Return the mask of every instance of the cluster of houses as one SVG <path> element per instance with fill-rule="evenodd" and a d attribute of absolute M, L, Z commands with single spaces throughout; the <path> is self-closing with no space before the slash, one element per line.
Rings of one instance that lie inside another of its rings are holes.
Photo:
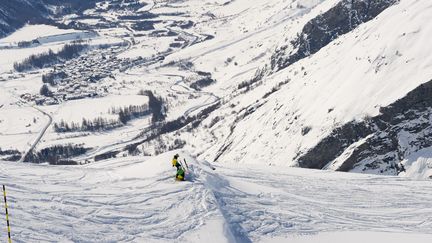
<path fill-rule="evenodd" d="M 61 73 L 61 78 L 56 78 L 55 85 L 49 85 L 50 95 L 42 94 L 25 94 L 20 97 L 28 101 L 33 101 L 38 105 L 53 105 L 62 103 L 63 101 L 80 99 L 92 97 L 103 96 L 107 94 L 110 84 L 102 82 L 104 79 L 109 78 L 115 79 L 115 73 L 122 72 L 137 65 L 143 64 L 149 60 L 143 58 L 127 59 L 118 58 L 114 55 L 114 48 L 109 48 L 102 52 L 101 49 L 93 50 L 77 58 L 71 60 L 63 64 L 58 64 L 54 66 L 53 73 Z"/>

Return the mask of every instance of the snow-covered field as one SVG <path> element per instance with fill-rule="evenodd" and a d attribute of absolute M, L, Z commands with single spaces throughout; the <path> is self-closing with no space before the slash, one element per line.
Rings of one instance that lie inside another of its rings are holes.
<path fill-rule="evenodd" d="M 216 170 L 212 170 L 207 162 L 197 161 L 182 150 L 180 154 L 189 162 L 190 172 L 188 182 L 175 182 L 170 160 L 173 154 L 178 150 L 155 157 L 134 157 L 108 160 L 87 165 L 71 167 L 21 164 L 1 162 L 0 183 L 7 186 L 13 242 L 231 242 L 365 242 L 411 242 L 424 243 L 432 241 L 432 197 L 430 193 L 432 186 L 429 181 L 417 181 L 395 177 L 387 177 L 279 167 L 216 165 Z M 0 238 L 6 237 L 4 229 L 0 234 Z"/>
<path fill-rule="evenodd" d="M 60 29 L 56 27 L 48 25 L 27 25 L 16 31 L 10 35 L 0 40 L 0 46 L 10 44 L 8 45 L 16 44 L 21 41 L 28 41 L 33 40 L 39 38 L 45 38 L 51 36 L 67 34 L 76 33 L 81 33 L 82 31 L 67 29 Z"/>
<path fill-rule="evenodd" d="M 32 141 L 36 138 L 42 128 L 44 127 L 48 120 L 42 113 L 30 106 L 21 102 L 15 97 L 1 88 L 0 89 L 0 146 L 3 150 L 12 149 L 26 149 Z"/>
<path fill-rule="evenodd" d="M 46 107 L 46 111 L 48 111 L 54 114 L 54 122 L 59 122 L 62 120 L 70 122 L 80 122 L 84 119 L 92 120 L 99 117 L 110 119 L 116 118 L 116 116 L 111 113 L 112 109 L 117 109 L 127 107 L 132 105 L 137 106 L 144 105 L 148 105 L 148 97 L 141 95 L 125 95 L 121 96 L 113 96 L 98 98 L 90 99 L 86 99 L 82 101 L 71 101 L 64 105 L 55 105 Z"/>

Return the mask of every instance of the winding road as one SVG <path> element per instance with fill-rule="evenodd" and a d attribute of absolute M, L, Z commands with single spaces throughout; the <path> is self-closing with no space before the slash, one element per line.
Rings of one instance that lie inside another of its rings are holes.
<path fill-rule="evenodd" d="M 31 145 L 29 149 L 24 152 L 19 161 L 20 162 L 24 162 L 25 159 L 30 152 L 32 152 L 41 140 L 50 126 L 51 126 L 53 120 L 52 116 L 39 108 L 35 106 L 31 106 L 35 109 L 43 114 L 48 117 L 48 121 L 46 124 L 39 133 L 37 137 Z"/>

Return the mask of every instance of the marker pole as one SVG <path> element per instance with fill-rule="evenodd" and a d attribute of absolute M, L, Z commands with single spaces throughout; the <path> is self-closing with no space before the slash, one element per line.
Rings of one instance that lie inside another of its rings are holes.
<path fill-rule="evenodd" d="M 8 242 L 11 243 L 12 243 L 11 238 L 11 233 L 9 220 L 8 209 L 6 194 L 6 192 L 5 185 L 3 185 L 4 202 L 5 203 L 6 217 L 8 233 Z"/>

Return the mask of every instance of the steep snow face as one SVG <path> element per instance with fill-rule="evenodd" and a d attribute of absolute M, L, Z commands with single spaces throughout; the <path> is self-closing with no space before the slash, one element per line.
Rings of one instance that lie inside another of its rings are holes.
<path fill-rule="evenodd" d="M 264 85 L 244 95 L 251 99 L 241 97 L 230 102 L 249 108 L 238 116 L 240 121 L 232 125 L 232 131 L 218 151 L 213 150 L 214 157 L 220 152 L 222 160 L 244 163 L 271 163 L 296 165 L 298 157 L 312 148 L 335 128 L 348 122 L 379 114 L 379 108 L 389 105 L 432 77 L 432 69 L 431 46 L 426 44 L 432 33 L 432 26 L 424 24 L 432 20 L 431 3 L 427 0 L 414 2 L 406 0 L 386 10 L 375 19 L 342 36 L 329 45 L 307 59 L 302 60 L 267 78 Z M 280 89 L 266 98 L 261 98 L 274 87 Z M 283 83 L 278 87 L 277 83 Z"/>
<path fill-rule="evenodd" d="M 358 0 L 354 1 L 348 0 L 342 0 L 329 10 L 322 13 L 308 22 L 303 28 L 300 34 L 291 41 L 291 45 L 285 45 L 277 50 L 275 54 L 272 56 L 271 67 L 273 69 L 279 70 L 288 66 L 297 61 L 315 53 L 341 35 L 351 31 L 361 24 L 374 18 L 387 8 L 399 1 L 397 0 L 368 1 Z"/>
<path fill-rule="evenodd" d="M 154 157 L 137 157 L 112 159 L 81 166 L 53 166 L 0 162 L 0 184 L 6 184 L 12 234 L 12 239 L 17 242 L 189 242 L 293 242 L 316 238 L 321 239 L 321 233 L 326 232 L 338 240 L 333 242 L 346 242 L 347 238 L 368 239 L 377 237 L 387 239 L 410 236 L 417 243 L 426 243 L 431 241 L 432 187 L 428 181 L 415 181 L 403 178 L 353 174 L 282 167 L 255 166 L 250 168 L 233 165 L 216 166 L 216 170 L 211 170 L 207 162 L 197 161 L 183 151 L 174 151 Z M 175 182 L 170 160 L 175 152 L 189 162 L 189 181 Z M 1 230 L 0 237 L 6 238 L 6 232 Z M 4 218 L 4 210 L 0 210 L 0 216 Z"/>

